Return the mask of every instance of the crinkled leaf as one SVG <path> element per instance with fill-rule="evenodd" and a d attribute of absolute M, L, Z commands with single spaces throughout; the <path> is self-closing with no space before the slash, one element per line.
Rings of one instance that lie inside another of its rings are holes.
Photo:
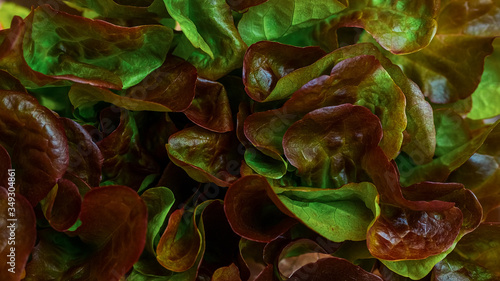
<path fill-rule="evenodd" d="M 83 200 L 80 218 L 82 224 L 75 232 L 83 242 L 92 246 L 95 251 L 85 266 L 85 274 L 87 278 L 99 280 L 118 280 L 131 269 L 133 265 L 139 258 L 146 242 L 147 224 L 147 208 L 144 202 L 134 190 L 124 186 L 104 186 L 93 189 L 86 194 Z"/>
<path fill-rule="evenodd" d="M 423 182 L 404 189 L 404 195 L 411 200 L 426 200 L 435 199 L 450 202 L 454 202 L 455 206 L 459 208 L 463 215 L 462 225 L 458 235 L 455 240 L 447 250 L 439 254 L 430 256 L 424 259 L 391 261 L 389 260 L 381 260 L 387 267 L 398 274 L 415 280 L 420 279 L 427 275 L 437 263 L 444 259 L 455 247 L 460 239 L 466 234 L 475 230 L 481 221 L 482 209 L 477 199 L 471 191 L 464 188 L 461 184 L 453 183 L 441 183 Z M 425 233 L 432 233 L 432 230 L 427 227 L 422 229 Z M 434 203 L 439 201 L 430 201 Z M 434 218 L 439 218 L 439 215 Z"/>
<path fill-rule="evenodd" d="M 59 118 L 65 130 L 65 133 L 68 140 L 69 154 L 70 159 L 67 172 L 69 172 L 79 177 L 93 187 L 98 186 L 101 180 L 101 172 L 103 161 L 103 157 L 99 148 L 93 141 L 89 133 L 80 125 L 71 119 L 65 118 Z"/>
<path fill-rule="evenodd" d="M 343 10 L 348 6 L 347 1 L 339 0 L 326 1 L 316 0 L 312 1 L 302 0 L 270 0 L 262 4 L 251 8 L 243 16 L 238 25 L 238 29 L 243 39 L 248 45 L 265 40 L 275 40 L 298 30 L 309 27 Z"/>
<path fill-rule="evenodd" d="M 194 179 L 200 182 L 213 182 L 220 186 L 227 186 L 237 179 L 237 168 L 240 162 L 241 156 L 237 154 L 236 147 L 237 144 L 235 135 L 231 133 L 220 133 L 212 132 L 196 126 L 186 128 L 171 136 L 166 146 L 170 159 L 177 165 L 182 168 Z"/>
<path fill-rule="evenodd" d="M 226 267 L 223 267 L 216 270 L 213 275 L 211 281 L 241 281 L 241 280 L 238 268 L 233 262 L 232 264 Z"/>
<path fill-rule="evenodd" d="M 329 240 L 336 242 L 341 242 L 347 240 L 361 241 L 366 239 L 366 233 L 369 226 L 380 211 L 378 205 L 378 196 L 376 188 L 370 183 L 353 183 L 347 184 L 338 189 L 324 189 L 299 187 L 285 188 L 273 186 L 271 188 L 280 203 L 296 218 L 310 228 Z"/>
<path fill-rule="evenodd" d="M 170 209 L 173 205 L 175 200 L 172 192 L 170 189 L 163 187 L 155 187 L 145 191 L 141 196 L 145 203 L 148 209 L 148 228 L 146 238 L 146 244 L 145 249 L 151 253 L 155 253 L 156 243 L 157 245 L 160 230 L 165 220 Z"/>
<path fill-rule="evenodd" d="M 69 160 L 67 140 L 61 123 L 55 115 L 48 109 L 42 106 L 32 97 L 25 93 L 9 91 L 0 91 L 0 135 L 0 143 L 9 153 L 13 161 L 13 166 L 16 170 L 17 191 L 25 196 L 33 206 L 43 199 L 66 171 Z"/>
<path fill-rule="evenodd" d="M 196 49 L 183 55 L 177 54 L 186 59 L 196 67 L 200 76 L 212 80 L 216 80 L 233 70 L 241 66 L 241 62 L 245 51 L 247 47 L 241 38 L 234 24 L 231 9 L 225 0 L 196 0 L 187 2 L 179 0 L 164 0 L 166 6 L 170 16 L 178 22 L 184 34 L 189 41 L 179 45 L 174 54 L 185 51 L 184 49 L 188 49 L 187 44 L 191 43 Z M 209 6 L 211 9 L 204 9 Z"/>
<path fill-rule="evenodd" d="M 233 124 L 231 110 L 227 93 L 223 85 L 220 83 L 200 78 L 196 80 L 196 93 L 191 105 L 183 113 L 193 122 L 203 128 L 216 132 L 224 133 L 233 130 Z"/>
<path fill-rule="evenodd" d="M 295 92 L 289 100 L 279 109 L 256 113 L 247 118 L 245 131 L 249 140 L 266 154 L 272 152 L 271 156 L 275 158 L 282 153 L 282 138 L 287 128 L 294 122 L 307 113 L 318 108 L 348 103 L 365 106 L 381 118 L 384 136 L 380 145 L 391 158 L 396 156 L 401 146 L 403 139 L 402 133 L 406 127 L 405 100 L 403 93 L 380 64 L 377 59 L 371 56 L 359 56 L 352 58 L 348 58 L 335 65 L 329 76 L 324 75 L 312 80 Z"/>
<path fill-rule="evenodd" d="M 23 39 L 17 38 L 17 42 L 22 40 L 25 62 L 18 58 L 13 63 L 9 71 L 17 64 L 27 63 L 32 70 L 51 76 L 59 76 L 63 79 L 117 88 L 128 88 L 138 83 L 164 62 L 172 37 L 172 30 L 163 26 L 120 27 L 101 21 L 96 21 L 54 10 L 48 6 L 43 6 L 34 10 L 25 20 L 27 30 Z M 35 87 L 40 84 L 25 78 L 25 72 L 20 76 L 10 73 L 21 79 L 27 87 Z M 20 22 L 20 27 L 24 26 Z"/>
<path fill-rule="evenodd" d="M 356 280 L 377 281 L 382 281 L 382 279 L 376 275 L 368 272 L 344 259 L 333 257 L 321 259 L 313 263 L 307 264 L 297 271 L 290 277 L 289 281 L 310 281 L 333 280 L 347 280 L 352 279 Z"/>
<path fill-rule="evenodd" d="M 77 186 L 69 180 L 63 178 L 58 180 L 58 182 L 45 198 L 41 202 L 41 207 L 46 219 L 55 230 L 62 231 L 66 230 L 75 224 L 80 214 L 82 199 Z"/>
<path fill-rule="evenodd" d="M 496 39 L 493 44 L 494 50 L 492 54 L 485 59 L 484 71 L 481 77 L 481 81 L 478 87 L 472 95 L 472 108 L 467 117 L 473 119 L 482 119 L 494 117 L 500 114 L 500 102 L 499 98 L 500 94 L 500 39 Z"/>
<path fill-rule="evenodd" d="M 329 73 L 334 66 L 343 60 L 362 55 L 373 56 L 377 59 L 406 97 L 406 113 L 408 120 L 406 131 L 410 136 L 410 142 L 405 144 L 403 148 L 417 163 L 425 163 L 431 160 L 434 154 L 435 142 L 435 131 L 432 116 L 432 109 L 425 99 L 417 85 L 407 78 L 403 73 L 400 68 L 393 64 L 375 47 L 371 44 L 357 44 L 339 49 L 321 58 L 313 64 L 295 70 L 278 80 L 270 95 L 275 95 L 273 92 L 284 98 L 291 96 L 294 92 L 313 79 L 325 74 Z M 291 113 L 287 111 L 279 112 L 279 117 L 284 120 L 279 123 L 293 122 L 297 120 Z M 283 125 L 278 123 L 274 127 L 272 131 L 267 133 L 267 138 L 280 139 L 276 135 L 278 130 L 282 130 Z"/>
<path fill-rule="evenodd" d="M 461 236 L 473 230 L 479 224 L 482 213 L 481 206 L 474 195 L 460 184 L 434 183 L 421 183 L 401 190 L 398 180 L 399 176 L 394 163 L 390 163 L 380 150 L 376 150 L 365 157 L 364 166 L 377 187 L 381 196 L 381 214 L 370 228 L 367 235 L 367 242 L 370 252 L 376 257 L 386 260 L 420 259 L 417 274 L 414 270 L 411 276 L 425 276 L 433 265 L 439 261 L 436 256 L 452 248 Z M 402 261 L 392 265 L 397 268 L 397 274 L 408 276 L 406 264 Z M 421 260 L 428 257 L 428 260 Z"/>
<path fill-rule="evenodd" d="M 7 191 L 8 186 L 4 187 L 0 187 L 0 206 L 3 210 L 0 215 L 1 220 L 0 227 L 0 252 L 3 261 L 0 266 L 0 279 L 7 280 L 17 281 L 22 279 L 23 273 L 27 262 L 36 240 L 36 218 L 32 206 L 25 197 L 20 194 L 11 193 Z M 16 182 L 13 187 L 18 187 Z M 9 198 L 15 198 L 14 202 Z"/>
<path fill-rule="evenodd" d="M 227 218 L 234 232 L 244 238 L 255 241 L 262 242 L 269 242 L 288 230 L 292 225 L 296 223 L 294 219 L 289 218 L 282 213 L 274 204 L 267 194 L 270 187 L 265 178 L 257 175 L 250 175 L 242 178 L 232 184 L 227 191 L 224 201 L 224 207 Z"/>
<path fill-rule="evenodd" d="M 196 70 L 191 64 L 179 58 L 173 56 L 169 56 L 163 65 L 151 73 L 138 84 L 124 91 L 120 95 L 106 89 L 93 87 L 88 85 L 76 84 L 70 89 L 69 96 L 71 102 L 75 108 L 92 105 L 100 101 L 107 102 L 128 110 L 141 111 L 158 111 L 162 112 L 183 111 L 190 106 L 195 94 Z"/>
<path fill-rule="evenodd" d="M 311 112 L 291 126 L 284 135 L 283 142 L 284 153 L 291 164 L 298 168 L 298 174 L 301 178 L 302 184 L 324 188 L 337 188 L 347 183 L 359 180 L 362 175 L 361 168 L 361 159 L 368 151 L 377 147 L 382 135 L 379 119 L 366 108 L 349 104 L 337 106 L 324 107 Z"/>
<path fill-rule="evenodd" d="M 482 224 L 473 232 L 462 239 L 457 245 L 454 251 L 443 260 L 435 266 L 433 274 L 435 280 L 439 281 L 448 280 L 471 280 L 491 281 L 500 279 L 500 271 L 497 263 L 500 252 L 500 224 Z"/>
<path fill-rule="evenodd" d="M 295 70 L 311 64 L 326 54 L 319 47 L 309 47 L 301 48 L 268 41 L 262 41 L 250 46 L 245 55 L 243 66 L 243 82 L 245 85 L 245 90 L 252 99 L 261 102 L 277 100 L 288 97 L 286 96 L 281 96 L 282 92 L 274 92 L 273 90 L 279 80 L 283 77 Z"/>
<path fill-rule="evenodd" d="M 137 190 L 146 176 L 159 173 L 159 167 L 155 160 L 145 150 L 141 145 L 139 133 L 133 113 L 123 110 L 120 116 L 120 123 L 115 130 L 101 141 L 97 143 L 101 151 L 104 158 L 103 167 L 103 180 L 107 180 L 117 184 L 122 184 L 133 188 Z"/>
<path fill-rule="evenodd" d="M 405 176 L 401 178 L 402 185 L 407 186 L 419 182 L 427 180 L 430 181 L 444 181 L 450 174 L 453 171 L 463 164 L 479 149 L 488 136 L 500 122 L 498 121 L 475 136 L 469 141 L 454 149 L 446 154 L 434 159 L 430 162 L 424 165 L 416 166 L 400 171 Z"/>
<path fill-rule="evenodd" d="M 368 247 L 373 255 L 380 259 L 391 260 L 414 259 L 422 259 L 432 255 L 440 254 L 450 248 L 459 233 L 462 222 L 462 214 L 459 208 L 451 208 L 447 210 L 439 212 L 431 211 L 417 211 L 386 205 L 381 205 L 381 215 L 371 227 L 367 235 L 367 239 Z"/>
<path fill-rule="evenodd" d="M 321 42 L 325 38 L 331 40 L 329 37 L 336 37 L 336 32 L 339 27 L 358 27 L 363 28 L 374 37 L 381 46 L 392 53 L 399 54 L 411 53 L 426 47 L 431 41 L 436 31 L 437 27 L 436 18 L 440 1 L 433 0 L 417 1 L 405 0 L 391 1 L 385 0 L 381 1 L 367 0 L 351 2 L 349 7 L 337 15 L 320 24 L 315 32 Z M 322 47 L 332 51 L 336 46 L 325 42 Z"/>

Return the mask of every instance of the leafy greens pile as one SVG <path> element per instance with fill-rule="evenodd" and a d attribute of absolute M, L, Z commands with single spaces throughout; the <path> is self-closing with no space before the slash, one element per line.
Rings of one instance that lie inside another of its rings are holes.
<path fill-rule="evenodd" d="M 6 1 L 0 8 L 0 148 L 0 248 L 2 261 L 12 252 L 7 210 L 15 207 L 15 273 L 8 270 L 12 265 L 0 263 L 0 280 L 188 281 L 193 280 L 231 281 L 328 280 L 500 280 L 500 143 L 500 40 L 500 0 L 330 0 L 69 0 L 28 9 Z M 15 198 L 7 192 L 12 185 L 16 191 Z"/>

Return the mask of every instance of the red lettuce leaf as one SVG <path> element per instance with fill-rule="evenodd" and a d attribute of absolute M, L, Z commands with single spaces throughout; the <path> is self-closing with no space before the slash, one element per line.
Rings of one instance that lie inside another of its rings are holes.
<path fill-rule="evenodd" d="M 341 48 L 323 57 L 310 65 L 295 70 L 284 76 L 277 82 L 270 95 L 277 95 L 283 98 L 289 97 L 307 83 L 315 78 L 322 79 L 321 76 L 330 72 L 333 67 L 340 62 L 346 59 L 361 56 L 373 56 L 378 60 L 395 84 L 399 87 L 406 97 L 406 113 L 408 121 L 406 130 L 409 141 L 405 143 L 402 149 L 406 152 L 419 164 L 429 162 L 434 154 L 435 142 L 435 130 L 432 117 L 432 109 L 415 83 L 408 79 L 403 73 L 399 67 L 395 65 L 388 59 L 375 47 L 371 44 L 358 44 Z M 297 120 L 292 111 L 283 110 L 274 113 L 278 114 L 279 120 L 271 122 L 266 122 L 272 124 L 271 130 L 265 130 L 267 134 L 262 141 L 264 143 L 272 142 L 264 140 L 269 139 L 276 142 L 276 147 L 280 140 L 279 134 L 284 131 L 283 124 L 292 123 Z M 263 151 L 264 145 L 256 145 L 262 151 L 271 156 L 275 151 L 269 151 L 273 147 L 268 144 Z M 401 117 L 397 121 L 402 122 Z M 247 133 L 247 137 L 253 142 L 250 138 Z M 249 117 L 249 123 L 252 117 Z M 262 115 L 261 119 L 265 119 Z"/>
<path fill-rule="evenodd" d="M 269 185 L 264 177 L 256 175 L 250 175 L 242 178 L 232 184 L 227 191 L 224 201 L 224 207 L 227 218 L 234 232 L 244 238 L 255 241 L 262 242 L 269 242 L 288 230 L 297 221 L 286 216 L 277 208 L 267 194 L 266 187 Z"/>
<path fill-rule="evenodd" d="M 104 186 L 93 189 L 86 194 L 83 200 L 80 218 L 82 225 L 73 233 L 79 236 L 81 240 L 91 246 L 94 252 L 85 265 L 85 274 L 88 278 L 98 280 L 118 280 L 131 269 L 134 263 L 138 260 L 145 245 L 147 229 L 147 208 L 144 202 L 134 190 L 124 186 Z"/>
<path fill-rule="evenodd" d="M 295 70 L 311 64 L 326 54 L 324 51 L 317 47 L 309 47 L 301 48 L 268 41 L 261 41 L 250 46 L 245 55 L 243 65 L 243 81 L 246 91 L 251 98 L 257 101 L 262 102 L 275 100 L 284 98 L 287 96 L 272 95 L 273 90 L 280 79 Z"/>
<path fill-rule="evenodd" d="M 93 187 L 98 186 L 101 180 L 101 172 L 103 161 L 103 156 L 98 146 L 93 141 L 90 135 L 81 125 L 70 119 L 66 118 L 59 118 L 64 127 L 66 136 L 68 140 L 69 152 L 69 164 L 67 172 L 77 176 Z"/>
<path fill-rule="evenodd" d="M 217 82 L 206 80 L 199 77 L 196 81 L 196 94 L 192 103 L 184 112 L 187 117 L 193 122 L 199 126 L 212 131 L 222 133 L 234 130 L 233 129 L 233 123 L 230 105 L 229 104 L 229 100 L 225 89 L 223 85 Z"/>
<path fill-rule="evenodd" d="M 35 9 L 25 20 L 28 30 L 23 43 L 24 57 L 31 68 L 46 75 L 72 76 L 82 80 L 102 80 L 111 82 L 119 87 L 128 88 L 140 82 L 150 73 L 161 65 L 165 59 L 172 37 L 172 30 L 164 26 L 156 25 L 134 27 L 130 28 L 116 26 L 103 21 L 96 21 L 54 10 L 47 5 Z"/>
<path fill-rule="evenodd" d="M 466 189 L 460 184 L 431 183 L 426 182 L 402 189 L 399 183 L 399 175 L 394 163 L 389 162 L 380 150 L 375 150 L 364 158 L 364 167 L 376 185 L 381 197 L 381 214 L 370 228 L 367 235 L 367 242 L 369 250 L 374 256 L 385 260 L 422 259 L 442 253 L 454 245 L 456 239 L 475 229 L 479 223 L 482 215 L 481 206 L 472 192 Z"/>
<path fill-rule="evenodd" d="M 214 210 L 220 214 L 222 203 L 220 200 L 209 200 L 201 203 L 195 207 L 187 207 L 177 210 L 171 215 L 167 228 L 161 238 L 160 243 L 156 249 L 158 261 L 164 266 L 174 269 L 183 269 L 179 272 L 169 271 L 162 275 L 164 280 L 167 276 L 171 280 L 179 280 L 194 281 L 200 273 L 199 270 L 206 251 L 206 244 L 208 241 L 205 236 L 205 224 L 204 222 L 206 215 Z M 184 235 L 184 231 L 188 231 L 188 235 Z M 193 264 L 185 270 L 188 264 Z"/>
<path fill-rule="evenodd" d="M 67 230 L 75 224 L 80 214 L 82 199 L 77 186 L 69 180 L 63 178 L 58 180 L 58 182 L 45 198 L 41 202 L 41 207 L 46 219 L 55 230 L 62 231 Z"/>
<path fill-rule="evenodd" d="M 220 186 L 228 186 L 237 179 L 238 167 L 242 157 L 238 155 L 236 147 L 237 143 L 236 138 L 233 133 L 218 133 L 206 130 L 197 126 L 193 126 L 182 130 L 172 135 L 166 145 L 169 156 L 173 163 L 184 169 L 192 178 L 200 182 L 213 182 Z"/>
<path fill-rule="evenodd" d="M 0 68 L 6 70 L 21 81 L 27 88 L 35 88 L 47 85 L 67 85 L 71 82 L 77 82 L 116 89 L 127 88 L 138 83 L 151 72 L 163 63 L 172 38 L 172 30 L 162 26 L 148 26 L 129 28 L 116 26 L 103 21 L 96 21 L 54 10 L 47 4 L 36 9 L 23 21 L 18 17 L 14 18 L 7 38 L 0 47 Z M 145 44 L 146 40 L 156 44 Z M 77 30 L 74 26 L 83 27 Z"/>
<path fill-rule="evenodd" d="M 32 97 L 24 93 L 8 91 L 0 91 L 0 126 L 4 128 L 0 132 L 0 143 L 9 153 L 13 160 L 13 166 L 17 173 L 17 191 L 25 196 L 30 202 L 34 206 L 45 197 L 56 183 L 65 174 L 69 160 L 69 150 L 64 130 L 58 118 L 48 109 L 42 106 Z"/>
<path fill-rule="evenodd" d="M 298 173 L 304 185 L 326 188 L 337 188 L 349 182 L 356 182 L 362 178 L 361 159 L 368 152 L 377 147 L 382 137 L 382 130 L 378 118 L 364 107 L 345 104 L 337 106 L 325 107 L 312 111 L 291 126 L 284 135 L 283 142 L 284 152 L 290 163 L 298 169 Z"/>
<path fill-rule="evenodd" d="M 17 281 L 23 278 L 25 267 L 36 240 L 36 218 L 32 206 L 25 197 L 20 194 L 16 194 L 7 191 L 8 184 L 5 188 L 0 186 L 0 207 L 3 210 L 0 215 L 1 220 L 0 241 L 0 252 L 3 261 L 0 266 L 0 279 L 7 280 Z M 17 183 L 14 181 L 14 187 L 17 188 Z M 14 201 L 9 198 L 14 198 Z"/>
<path fill-rule="evenodd" d="M 261 112 L 250 115 L 245 124 L 245 132 L 249 140 L 260 149 L 266 153 L 281 154 L 282 137 L 286 129 L 294 122 L 310 111 L 323 107 L 349 103 L 366 106 L 381 118 L 384 135 L 381 145 L 386 153 L 392 158 L 396 156 L 401 146 L 403 139 L 402 133 L 406 127 L 405 105 L 404 95 L 389 75 L 380 64 L 377 59 L 371 56 L 359 56 L 352 58 L 348 58 L 335 65 L 330 76 L 321 76 L 312 80 L 295 92 L 289 100 L 279 109 Z M 392 98 L 380 99 L 381 96 L 389 96 Z"/>
<path fill-rule="evenodd" d="M 195 94 L 196 68 L 187 62 L 174 56 L 168 56 L 163 65 L 152 72 L 136 85 L 118 94 L 103 88 L 98 88 L 87 85 L 77 84 L 73 85 L 69 93 L 69 98 L 74 107 L 77 108 L 92 105 L 100 101 L 107 102 L 128 110 L 139 111 L 149 111 L 172 112 L 184 111 L 190 106 Z"/>
<path fill-rule="evenodd" d="M 161 265 L 169 270 L 176 272 L 184 272 L 193 267 L 202 248 L 202 238 L 197 226 L 194 222 L 194 213 L 183 209 L 178 209 L 171 214 L 168 223 L 168 225 L 161 237 L 156 252 L 158 261 Z"/>

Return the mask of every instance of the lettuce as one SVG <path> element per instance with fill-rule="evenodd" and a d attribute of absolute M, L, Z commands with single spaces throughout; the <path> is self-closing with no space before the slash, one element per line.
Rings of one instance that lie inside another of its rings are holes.
<path fill-rule="evenodd" d="M 281 0 L 137 0 L 66 0 L 27 8 L 9 1 L 0 6 L 0 122 L 0 253 L 9 260 L 0 265 L 0 280 L 192 281 L 361 280 L 499 280 L 500 184 L 499 68 L 500 4 L 496 1 L 460 0 L 333 0 L 329 1 Z"/>

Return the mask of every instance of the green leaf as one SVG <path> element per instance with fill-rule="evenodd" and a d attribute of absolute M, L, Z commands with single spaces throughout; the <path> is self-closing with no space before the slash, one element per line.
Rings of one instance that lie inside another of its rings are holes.
<path fill-rule="evenodd" d="M 342 1 L 334 0 L 330 1 L 314 0 L 270 0 L 255 7 L 251 7 L 247 13 L 245 13 L 239 23 L 238 28 L 243 39 L 248 45 L 265 40 L 274 40 L 292 33 L 301 29 L 309 27 L 329 17 L 330 16 L 343 10 L 347 7 L 347 1 Z"/>
<path fill-rule="evenodd" d="M 163 187 L 155 187 L 145 191 L 141 196 L 145 203 L 148 209 L 148 225 L 146 237 L 146 250 L 150 251 L 150 253 L 155 253 L 155 250 L 160 230 L 165 220 L 170 209 L 173 205 L 175 201 L 174 195 L 170 189 Z"/>
<path fill-rule="evenodd" d="M 405 54 L 414 52 L 426 47 L 431 41 L 437 29 L 437 23 L 435 19 L 439 5 L 439 1 L 433 0 L 418 1 L 406 0 L 360 0 L 351 2 L 349 8 L 334 16 L 318 26 L 315 35 L 320 42 L 323 48 L 331 51 L 337 48 L 336 32 L 339 27 L 362 27 L 375 38 L 376 41 L 385 49 L 396 54 Z"/>
<path fill-rule="evenodd" d="M 500 276 L 500 270 L 497 263 L 500 256 L 500 224 L 482 224 L 473 232 L 462 239 L 457 245 L 454 251 L 435 267 L 434 272 L 437 281 L 451 280 L 448 278 L 454 278 L 454 280 L 469 280 L 488 281 L 499 280 Z"/>
<path fill-rule="evenodd" d="M 256 149 L 246 149 L 244 155 L 245 161 L 247 165 L 251 168 L 257 173 L 268 178 L 279 179 L 285 175 L 287 171 L 287 164 L 285 160 L 281 158 L 281 161 L 273 158 L 264 154 Z"/>
<path fill-rule="evenodd" d="M 392 261 L 380 260 L 383 264 L 391 270 L 402 276 L 408 277 L 414 280 L 418 280 L 424 278 L 432 270 L 435 265 L 446 257 L 455 247 L 459 238 L 457 238 L 453 244 L 449 249 L 442 253 L 437 255 L 431 256 L 425 259 L 419 260 L 410 260 Z"/>
<path fill-rule="evenodd" d="M 241 38 L 234 24 L 230 8 L 224 0 L 195 0 L 186 2 L 182 0 L 163 0 L 170 15 L 178 22 L 184 34 L 192 45 L 196 50 L 189 52 L 184 51 L 189 48 L 184 40 L 174 51 L 174 55 L 179 55 L 197 67 L 200 76 L 211 80 L 216 80 L 233 70 L 241 66 L 244 53 L 247 47 Z"/>
<path fill-rule="evenodd" d="M 400 171 L 401 173 L 401 183 L 404 187 L 418 182 L 427 181 L 444 181 L 449 176 L 451 172 L 458 168 L 468 160 L 481 146 L 488 136 L 500 122 L 498 121 L 475 136 L 469 141 L 441 156 L 424 165 L 415 166 L 411 166 L 406 169 Z"/>
<path fill-rule="evenodd" d="M 486 58 L 485 63 L 484 70 L 478 87 L 472 95 L 472 109 L 466 117 L 473 119 L 484 119 L 494 117 L 500 114 L 500 44 L 500 40 L 496 39 L 493 44 L 494 46 L 494 50 L 492 54 Z"/>
<path fill-rule="evenodd" d="M 279 200 L 293 215 L 307 226 L 324 237 L 335 242 L 341 242 L 347 240 L 361 241 L 366 239 L 367 229 L 380 212 L 378 204 L 378 195 L 376 187 L 373 184 L 366 182 L 360 183 L 350 183 L 338 189 L 327 189 L 309 188 L 301 187 L 293 188 L 271 187 Z"/>
<path fill-rule="evenodd" d="M 471 138 L 469 131 L 469 128 L 465 122 L 460 115 L 456 113 L 452 110 L 444 109 L 434 110 L 434 121 L 436 129 L 436 144 L 435 157 L 439 157 L 448 153 L 452 151 L 456 148 L 468 142 Z"/>
<path fill-rule="evenodd" d="M 197 126 L 193 126 L 182 130 L 174 134 L 170 137 L 166 147 L 169 156 L 173 163 L 184 169 L 192 178 L 200 182 L 213 182 L 220 186 L 228 186 L 237 179 L 235 167 L 239 166 L 242 156 L 237 153 L 237 143 L 235 135 L 231 132 L 227 133 L 218 133 L 206 130 Z"/>
<path fill-rule="evenodd" d="M 27 32 L 23 43 L 24 58 L 29 66 L 34 70 L 50 76 L 61 76 L 81 82 L 91 80 L 104 80 L 111 83 L 116 88 L 128 88 L 138 83 L 163 63 L 173 37 L 172 30 L 166 27 L 157 25 L 142 26 L 134 28 L 119 27 L 103 21 L 96 21 L 55 11 L 48 6 L 43 6 L 36 9 L 27 17 L 25 21 L 30 32 Z M 29 86 L 34 87 L 31 80 Z"/>
<path fill-rule="evenodd" d="M 500 15 L 500 7 L 497 1 L 482 1 L 473 0 L 469 1 L 443 1 L 440 8 L 438 20 L 438 29 L 435 36 L 427 47 L 417 52 L 403 56 L 387 54 L 390 59 L 401 67 L 407 76 L 418 84 L 425 96 L 429 98 L 431 102 L 441 104 L 454 102 L 469 97 L 476 89 L 480 82 L 484 67 L 484 59 L 493 52 L 492 43 L 494 38 L 500 35 L 500 29 L 496 20 Z M 365 36 L 362 41 L 367 41 Z"/>

